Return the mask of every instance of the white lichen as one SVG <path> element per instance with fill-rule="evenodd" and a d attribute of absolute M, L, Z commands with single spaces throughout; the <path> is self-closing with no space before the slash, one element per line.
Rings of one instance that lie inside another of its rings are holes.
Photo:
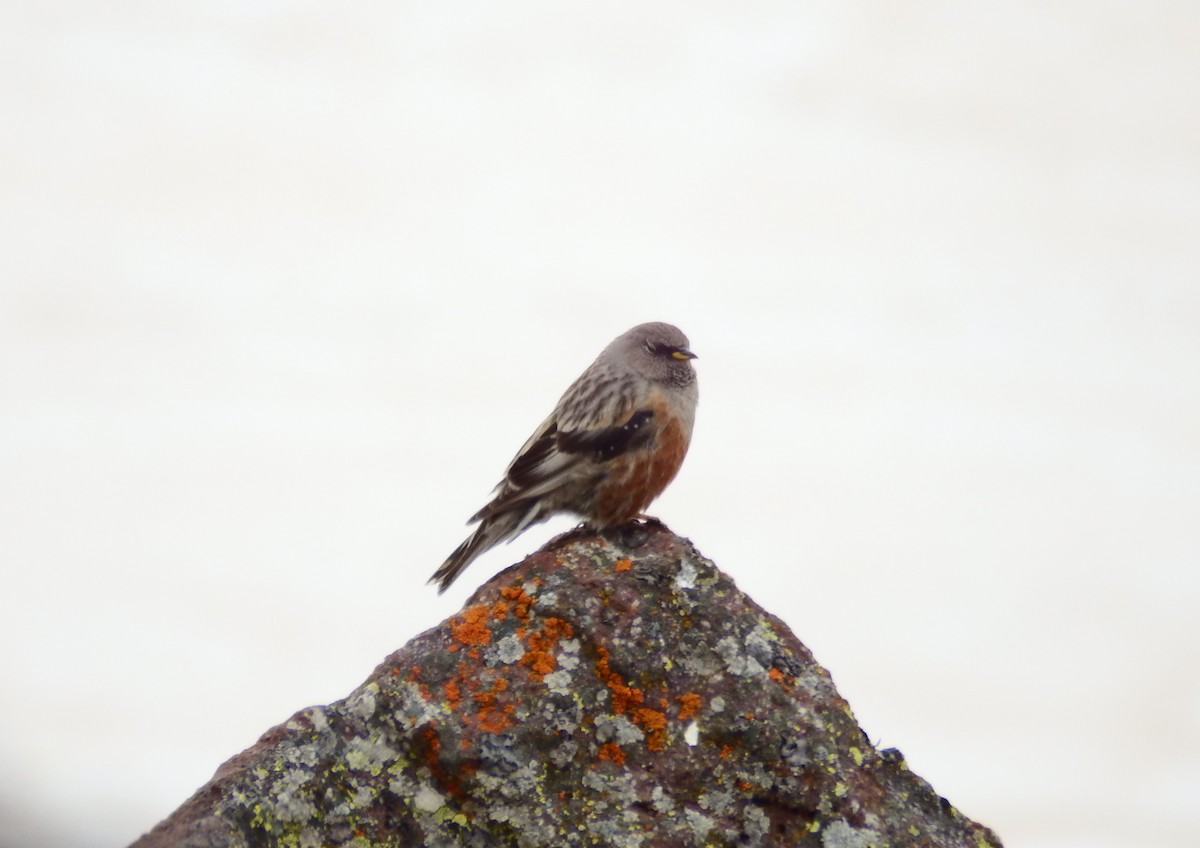
<path fill-rule="evenodd" d="M 769 816 L 758 806 L 751 804 L 745 807 L 743 813 L 743 830 L 750 839 L 757 841 L 762 839 L 769 832 L 771 824 Z"/>
<path fill-rule="evenodd" d="M 827 825 L 822 835 L 822 843 L 825 848 L 872 848 L 883 844 L 880 836 L 876 831 L 868 829 L 855 829 L 843 820 L 839 819 Z"/>
<path fill-rule="evenodd" d="M 581 643 L 579 639 L 562 640 L 559 644 L 560 651 L 556 656 L 557 663 L 559 668 L 569 671 L 573 670 L 578 667 L 579 661 L 579 652 L 581 647 Z"/>
<path fill-rule="evenodd" d="M 443 795 L 427 784 L 422 784 L 413 797 L 413 803 L 416 809 L 424 812 L 433 813 L 440 809 L 445 803 L 445 799 Z"/>
<path fill-rule="evenodd" d="M 378 684 L 371 682 L 354 692 L 345 702 L 344 708 L 345 714 L 364 720 L 369 719 L 376 712 L 376 696 L 379 690 Z"/>
<path fill-rule="evenodd" d="M 521 639 L 514 634 L 510 634 L 500 639 L 493 645 L 488 648 L 485 654 L 485 661 L 490 667 L 502 663 L 507 665 L 519 661 L 525 654 L 525 647 Z"/>
<path fill-rule="evenodd" d="M 683 590 L 690 590 L 695 588 L 698 576 L 697 570 L 694 564 L 688 559 L 684 559 L 676 575 L 674 583 L 677 588 Z"/>
<path fill-rule="evenodd" d="M 312 774 L 300 769 L 286 770 L 279 775 L 272 788 L 274 799 L 272 812 L 275 818 L 282 822 L 306 822 L 316 814 L 311 799 L 311 790 L 306 786 Z"/>
<path fill-rule="evenodd" d="M 669 796 L 665 794 L 661 786 L 656 784 L 651 793 L 651 802 L 657 812 L 661 815 L 665 815 L 672 812 L 675 807 L 673 799 Z"/>
<path fill-rule="evenodd" d="M 727 809 L 733 799 L 733 794 L 727 790 L 721 789 L 704 793 L 698 798 L 698 802 L 702 808 L 712 813 L 721 814 Z"/>
<path fill-rule="evenodd" d="M 714 825 L 714 820 L 694 809 L 686 809 L 685 816 L 689 825 L 692 829 L 699 841 L 703 842 Z"/>
<path fill-rule="evenodd" d="M 345 759 L 347 767 L 353 770 L 366 771 L 376 776 L 385 768 L 395 761 L 399 755 L 397 751 L 385 743 L 369 737 L 355 737 L 348 741 Z"/>
<path fill-rule="evenodd" d="M 568 695 L 571 693 L 571 685 L 572 681 L 570 673 L 566 670 L 560 669 L 543 676 L 543 682 L 550 691 L 557 694 Z"/>
<path fill-rule="evenodd" d="M 753 656 L 768 662 L 773 653 L 772 643 L 778 641 L 778 637 L 765 623 L 761 623 L 745 636 L 745 645 L 749 653 Z"/>
<path fill-rule="evenodd" d="M 744 653 L 741 646 L 733 636 L 725 636 L 714 645 L 714 650 L 723 660 L 727 671 L 739 677 L 750 677 L 764 674 L 765 669 L 755 658 Z"/>
<path fill-rule="evenodd" d="M 620 745 L 627 745 L 643 741 L 645 737 L 644 732 L 623 715 L 602 714 L 595 717 L 596 738 L 601 743 L 615 741 Z"/>

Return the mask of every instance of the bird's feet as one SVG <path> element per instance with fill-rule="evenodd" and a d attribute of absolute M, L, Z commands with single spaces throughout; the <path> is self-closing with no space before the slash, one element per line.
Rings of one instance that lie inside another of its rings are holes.
<path fill-rule="evenodd" d="M 654 531 L 665 529 L 666 525 L 656 517 L 640 514 L 612 530 L 623 545 L 628 548 L 639 548 L 646 543 Z"/>
<path fill-rule="evenodd" d="M 653 531 L 668 529 L 660 519 L 646 514 L 639 514 L 622 523 L 610 526 L 598 527 L 586 521 L 581 523 L 564 534 L 564 538 L 589 535 L 600 535 L 610 537 L 627 548 L 638 548 L 645 544 Z"/>

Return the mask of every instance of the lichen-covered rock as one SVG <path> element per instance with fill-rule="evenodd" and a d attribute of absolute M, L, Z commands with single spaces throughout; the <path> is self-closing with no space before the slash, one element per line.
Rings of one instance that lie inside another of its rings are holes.
<path fill-rule="evenodd" d="M 691 545 L 659 525 L 633 525 L 603 536 L 569 533 L 484 584 L 461 612 L 393 654 L 346 700 L 302 711 L 222 767 L 212 781 L 135 846 L 470 846 L 679 848 L 683 846 L 812 846 L 816 848 L 1001 845 L 990 831 L 964 817 L 907 768 L 898 750 L 876 751 L 821 667 L 782 623 L 756 606 Z"/>

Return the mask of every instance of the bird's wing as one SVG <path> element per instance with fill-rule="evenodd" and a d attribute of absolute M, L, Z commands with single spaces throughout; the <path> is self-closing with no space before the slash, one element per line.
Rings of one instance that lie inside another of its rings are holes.
<path fill-rule="evenodd" d="M 566 472 L 575 463 L 563 461 L 569 458 L 557 456 L 557 445 L 559 434 L 557 416 L 552 414 L 528 440 L 506 470 L 505 478 L 500 485 L 504 488 L 520 490 L 524 494 L 539 494 L 530 490 L 535 488 L 548 477 L 554 477 L 559 472 Z"/>
<path fill-rule="evenodd" d="M 621 382 L 615 374 L 593 374 L 589 380 L 580 379 L 568 389 L 552 414 L 535 431 L 510 464 L 494 499 L 471 519 L 480 520 L 514 509 L 524 509 L 532 501 L 557 489 L 584 465 L 603 463 L 648 441 L 654 434 L 653 410 L 633 408 L 635 399 L 630 392 L 620 390 Z"/>
<path fill-rule="evenodd" d="M 595 462 L 600 463 L 608 461 L 621 454 L 645 444 L 653 434 L 652 423 L 654 412 L 650 409 L 640 409 L 633 412 L 625 422 L 614 426 L 558 433 L 556 442 L 559 450 L 567 453 L 588 456 Z"/>

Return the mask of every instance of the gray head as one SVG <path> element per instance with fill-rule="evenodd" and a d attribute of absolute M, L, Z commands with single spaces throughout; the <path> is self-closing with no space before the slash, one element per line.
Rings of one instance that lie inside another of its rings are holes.
<path fill-rule="evenodd" d="M 678 387 L 685 387 L 695 383 L 696 375 L 690 361 L 698 357 L 690 351 L 688 339 L 678 328 L 666 323 L 654 322 L 636 326 L 613 341 L 605 352 L 617 357 L 639 374 L 649 380 Z"/>

